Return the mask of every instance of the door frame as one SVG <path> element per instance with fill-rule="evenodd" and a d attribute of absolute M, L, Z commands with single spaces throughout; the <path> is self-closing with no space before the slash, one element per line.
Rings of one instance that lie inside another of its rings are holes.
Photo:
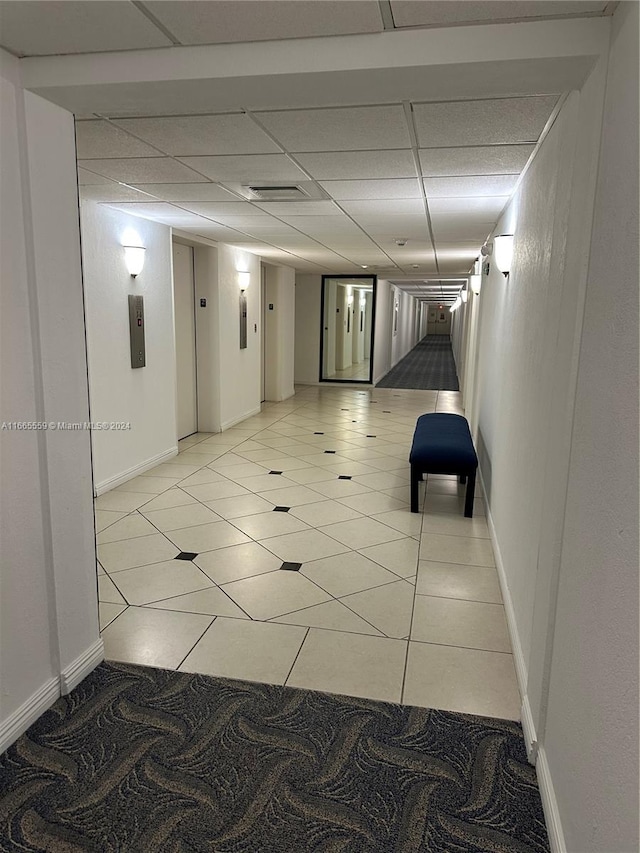
<path fill-rule="evenodd" d="M 355 274 L 351 275 L 345 274 L 327 274 L 321 276 L 320 334 L 319 363 L 319 383 L 351 384 L 373 384 L 373 375 L 375 344 L 375 327 L 377 296 L 377 286 L 378 276 L 374 274 Z M 361 379 L 329 379 L 323 377 L 324 349 L 324 320 L 325 298 L 325 281 L 330 280 L 351 280 L 357 279 L 372 281 L 372 304 L 369 378 L 365 380 Z"/>

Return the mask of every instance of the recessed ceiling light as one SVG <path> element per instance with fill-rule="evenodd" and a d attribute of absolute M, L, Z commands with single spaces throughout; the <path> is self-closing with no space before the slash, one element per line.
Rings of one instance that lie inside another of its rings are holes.
<path fill-rule="evenodd" d="M 367 269 L 368 267 L 368 265 L 361 265 L 362 270 L 363 269 Z"/>

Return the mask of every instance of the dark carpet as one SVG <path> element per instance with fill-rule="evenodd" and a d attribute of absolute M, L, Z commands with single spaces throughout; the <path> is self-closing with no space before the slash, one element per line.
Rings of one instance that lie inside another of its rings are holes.
<path fill-rule="evenodd" d="M 48 851 L 70 853 L 284 853 L 397 853 L 482 851 L 528 853 L 549 850 L 534 769 L 527 763 L 520 725 L 512 722 L 388 704 L 307 691 L 119 664 L 102 664 L 70 695 L 59 700 L 0 759 L 0 818 L 2 851 Z"/>
<path fill-rule="evenodd" d="M 424 337 L 375 387 L 387 388 L 458 391 L 459 387 L 456 369 L 449 337 L 444 335 L 432 335 Z"/>

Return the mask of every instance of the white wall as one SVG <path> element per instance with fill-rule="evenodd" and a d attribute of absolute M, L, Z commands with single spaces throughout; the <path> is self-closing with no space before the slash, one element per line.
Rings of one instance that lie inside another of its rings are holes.
<path fill-rule="evenodd" d="M 295 384 L 318 384 L 319 380 L 320 322 L 321 298 L 321 276 L 314 274 L 297 274 L 295 278 Z"/>
<path fill-rule="evenodd" d="M 266 327 L 263 331 L 266 336 L 265 388 L 266 400 L 279 402 L 286 399 L 294 394 L 294 349 L 295 327 L 295 269 L 287 267 L 265 264 L 266 276 L 266 296 L 267 308 L 265 312 Z M 268 308 L 273 304 L 273 309 Z"/>
<path fill-rule="evenodd" d="M 637 385 L 637 8 L 623 3 L 614 18 L 615 43 L 610 72 L 608 103 L 590 272 L 588 268 L 607 56 L 598 61 L 581 91 L 571 93 L 494 233 L 515 233 L 515 255 L 509 279 L 498 272 L 491 260 L 478 302 L 473 298 L 457 312 L 452 337 L 463 371 L 465 402 L 474 432 L 488 499 L 489 520 L 502 582 L 523 703 L 525 736 L 537 766 L 553 850 L 624 852 L 637 849 L 637 595 Z M 584 306 L 588 273 L 591 293 Z"/>
<path fill-rule="evenodd" d="M 104 656 L 98 631 L 89 434 L 88 430 L 0 430 L 3 499 L 0 508 L 1 581 L 0 585 L 0 751 L 10 743 L 63 692 L 70 690 Z M 1 228 L 2 300 L 0 335 L 2 420 L 22 422 L 87 422 L 88 410 L 77 206 L 73 118 L 69 113 L 23 91 L 17 60 L 0 50 L 0 80 L 2 92 L 0 177 L 2 186 Z"/>
<path fill-rule="evenodd" d="M 377 285 L 376 306 L 373 380 L 375 384 L 387 374 L 418 342 L 416 318 L 416 312 L 419 308 L 419 302 L 410 295 L 384 280 L 378 280 Z M 397 332 L 394 332 L 394 302 L 397 298 L 399 307 Z"/>
<path fill-rule="evenodd" d="M 218 297 L 220 353 L 220 406 L 221 428 L 226 429 L 260 410 L 261 393 L 260 352 L 261 340 L 257 330 L 260 319 L 260 261 L 259 257 L 235 247 L 220 244 L 218 248 Z M 250 284 L 246 290 L 247 304 L 247 348 L 240 350 L 239 301 L 238 271 L 248 271 L 250 275 Z"/>
<path fill-rule="evenodd" d="M 615 853 L 638 851 L 638 209 L 638 5 L 624 2 L 614 16 L 611 59 L 608 76 L 602 144 L 579 366 L 565 524 L 547 712 L 545 751 L 554 785 L 568 850 L 589 853 L 606 850 Z"/>
<path fill-rule="evenodd" d="M 202 432 L 219 432 L 221 428 L 220 397 L 220 366 L 221 358 L 219 329 L 220 321 L 218 298 L 218 249 L 212 246 L 194 243 L 195 300 L 196 330 L 198 430 Z M 201 299 L 205 299 L 205 306 L 201 305 Z"/>
<path fill-rule="evenodd" d="M 91 411 L 93 421 L 131 423 L 131 430 L 96 431 L 92 433 L 94 474 L 97 492 L 101 493 L 177 453 L 175 351 L 171 248 L 171 232 L 168 227 L 90 202 L 82 202 L 81 223 Z M 131 368 L 128 308 L 128 293 L 144 296 L 146 367 Z M 144 270 L 134 279 L 127 273 L 122 246 L 128 231 L 135 232 L 146 249 Z"/>

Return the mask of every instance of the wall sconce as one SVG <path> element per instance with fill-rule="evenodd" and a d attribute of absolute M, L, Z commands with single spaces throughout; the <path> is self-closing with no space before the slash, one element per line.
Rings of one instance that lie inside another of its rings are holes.
<path fill-rule="evenodd" d="M 513 253 L 513 249 L 514 235 L 499 235 L 493 238 L 494 247 L 493 254 L 496 267 L 506 276 L 508 276 L 511 268 Z"/>
<path fill-rule="evenodd" d="M 482 281 L 482 275 L 474 273 L 469 278 L 469 284 L 472 292 L 476 295 L 480 293 Z"/>
<path fill-rule="evenodd" d="M 239 287 L 242 293 L 247 289 L 250 284 L 251 277 L 249 272 L 237 270 L 238 280 Z"/>
<path fill-rule="evenodd" d="M 450 309 L 451 313 L 455 312 L 461 305 L 462 304 L 462 300 L 460 296 L 458 296 L 453 304 Z"/>
<path fill-rule="evenodd" d="M 125 253 L 125 261 L 129 274 L 135 278 L 142 270 L 144 265 L 146 248 L 139 246 L 130 246 L 127 245 L 123 246 Z"/>
<path fill-rule="evenodd" d="M 468 291 L 465 289 L 460 291 L 460 297 L 462 301 L 462 303 L 466 303 L 468 299 Z"/>

